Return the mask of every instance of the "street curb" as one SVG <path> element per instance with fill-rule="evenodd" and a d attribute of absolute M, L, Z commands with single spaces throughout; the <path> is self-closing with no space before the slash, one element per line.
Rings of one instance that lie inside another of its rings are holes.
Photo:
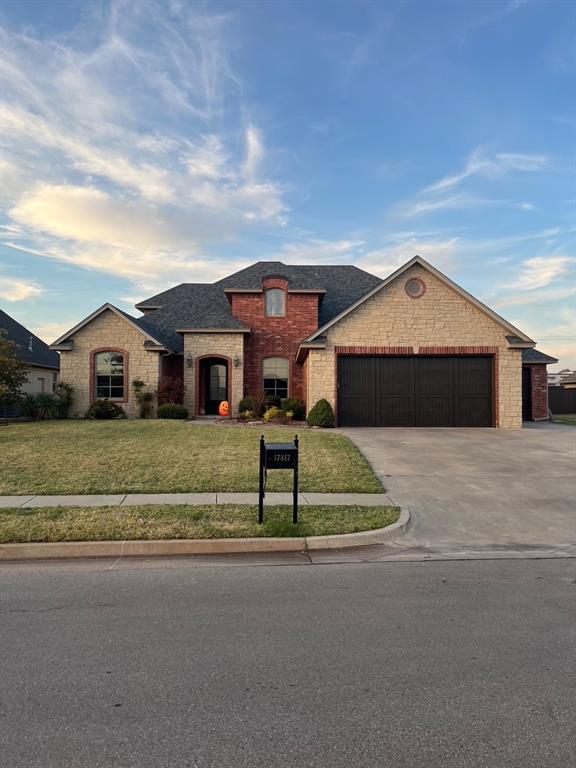
<path fill-rule="evenodd" d="M 410 525 L 410 512 L 406 509 L 401 509 L 399 519 L 394 523 L 384 528 L 350 534 L 310 537 L 296 537 L 292 538 L 276 537 L 213 539 L 149 540 L 39 543 L 0 544 L 0 561 L 87 558 L 105 557 L 110 558 L 200 555 L 279 552 L 303 552 L 309 550 L 328 550 L 380 544 L 405 533 Z"/>

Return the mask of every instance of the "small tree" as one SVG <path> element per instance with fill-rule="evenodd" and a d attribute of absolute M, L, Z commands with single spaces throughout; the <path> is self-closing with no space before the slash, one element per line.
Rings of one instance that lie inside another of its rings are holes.
<path fill-rule="evenodd" d="M 28 378 L 26 363 L 21 360 L 18 355 L 18 347 L 15 342 L 8 339 L 6 331 L 0 328 L 0 406 L 5 407 L 19 402 L 21 397 L 21 388 Z"/>

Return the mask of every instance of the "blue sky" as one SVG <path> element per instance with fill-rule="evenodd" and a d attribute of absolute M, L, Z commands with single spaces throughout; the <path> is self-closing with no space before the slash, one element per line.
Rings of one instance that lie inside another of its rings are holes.
<path fill-rule="evenodd" d="M 404 2 L 186 2 L 182 0 L 3 1 L 0 71 L 2 112 L 0 298 L 3 309 L 50 341 L 107 300 L 135 314 L 133 303 L 181 281 L 209 282 L 260 258 L 296 263 L 353 263 L 383 277 L 417 252 L 537 340 L 542 350 L 560 357 L 560 366 L 576 367 L 576 204 L 575 15 L 573 3 L 561 0 L 416 0 Z"/>

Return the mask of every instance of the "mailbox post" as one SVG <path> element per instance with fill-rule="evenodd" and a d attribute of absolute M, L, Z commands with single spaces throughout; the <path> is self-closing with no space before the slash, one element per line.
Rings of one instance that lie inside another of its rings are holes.
<path fill-rule="evenodd" d="M 262 524 L 264 520 L 264 505 L 265 489 L 268 469 L 293 469 L 293 524 L 298 523 L 298 468 L 299 440 L 296 434 L 293 443 L 266 443 L 262 434 L 260 441 L 259 486 L 258 523 Z"/>

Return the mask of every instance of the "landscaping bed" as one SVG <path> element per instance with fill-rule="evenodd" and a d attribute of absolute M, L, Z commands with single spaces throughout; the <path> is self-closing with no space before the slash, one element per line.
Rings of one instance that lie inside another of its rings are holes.
<path fill-rule="evenodd" d="M 198 506 L 160 505 L 141 507 L 117 506 L 92 508 L 80 507 L 20 508 L 0 509 L 0 544 L 18 543 L 137 540 L 235 538 L 254 537 L 297 537 L 353 533 L 386 527 L 399 519 L 399 509 L 395 507 L 325 506 L 305 506 L 300 509 L 298 525 L 291 522 L 291 508 L 287 506 L 266 506 L 264 525 L 258 525 L 256 507 L 245 505 L 212 505 Z"/>
<path fill-rule="evenodd" d="M 25 423 L 0 427 L 0 495 L 24 495 L 144 493 L 180 492 L 255 492 L 258 488 L 259 431 L 255 430 L 231 429 L 167 420 L 69 421 Z M 384 492 L 382 487 L 366 460 L 345 436 L 329 432 L 307 429 L 300 432 L 300 489 L 304 492 Z M 291 490 L 292 472 L 273 471 L 268 474 L 267 491 Z M 285 429 L 266 428 L 265 435 L 268 442 L 288 442 L 294 435 Z"/>

